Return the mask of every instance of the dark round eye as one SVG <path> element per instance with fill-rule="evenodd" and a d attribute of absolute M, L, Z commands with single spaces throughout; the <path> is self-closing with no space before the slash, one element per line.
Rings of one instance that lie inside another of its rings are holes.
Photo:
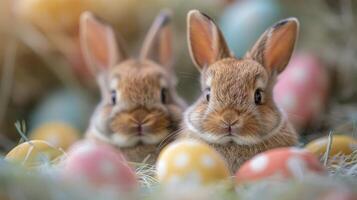
<path fill-rule="evenodd" d="M 254 100 L 256 105 L 261 105 L 263 102 L 263 93 L 262 89 L 257 89 L 255 92 L 254 96 Z"/>
<path fill-rule="evenodd" d="M 168 90 L 166 88 L 162 88 L 161 91 L 161 102 L 164 104 L 168 103 L 167 102 Z"/>
<path fill-rule="evenodd" d="M 208 103 L 210 99 L 210 88 L 208 88 L 205 90 L 205 94 L 206 100 Z"/>
<path fill-rule="evenodd" d="M 111 101 L 112 105 L 116 105 L 117 101 L 117 94 L 115 90 L 112 90 L 111 93 Z"/>

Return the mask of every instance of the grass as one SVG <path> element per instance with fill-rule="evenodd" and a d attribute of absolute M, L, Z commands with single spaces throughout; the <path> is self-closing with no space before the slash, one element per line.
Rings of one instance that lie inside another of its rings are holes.
<path fill-rule="evenodd" d="M 272 178 L 261 181 L 243 185 L 235 185 L 233 181 L 228 181 L 220 184 L 204 186 L 190 185 L 180 185 L 170 186 L 160 185 L 155 177 L 155 167 L 151 165 L 140 163 L 130 163 L 135 167 L 137 176 L 139 177 L 140 188 L 134 194 L 129 194 L 119 193 L 116 189 L 94 187 L 85 182 L 69 182 L 62 179 L 58 169 L 60 166 L 54 167 L 48 161 L 44 160 L 42 166 L 36 170 L 31 170 L 25 169 L 20 166 L 15 166 L 0 159 L 0 199 L 10 199 L 14 200 L 31 199 L 41 200 L 44 199 L 86 199 L 90 200 L 99 199 L 113 200 L 124 199 L 148 199 L 146 200 L 167 199 L 179 200 L 186 199 L 205 200 L 228 199 L 242 199 L 246 200 L 255 199 L 277 200 L 284 199 L 288 200 L 307 199 L 323 199 L 328 196 L 334 199 L 352 198 L 356 193 L 355 188 L 357 188 L 357 150 L 350 155 L 337 155 L 333 157 L 329 157 L 333 136 L 333 132 L 329 133 L 329 144 L 321 161 L 325 166 L 328 172 L 327 176 L 320 176 L 313 174 L 305 174 L 301 177 L 295 179 L 283 181 L 278 181 Z M 16 122 L 16 128 L 24 141 L 28 141 L 26 134 L 26 127 L 24 122 Z"/>
<path fill-rule="evenodd" d="M 357 187 L 356 177 L 351 174 L 351 170 L 357 171 L 355 162 L 354 167 L 342 170 L 341 166 L 337 168 L 334 166 L 328 169 L 332 172 L 327 176 L 317 176 L 313 174 L 309 174 L 300 179 L 284 181 L 277 181 L 273 179 L 269 179 L 245 185 L 235 186 L 230 182 L 214 185 L 205 186 L 189 185 L 162 186 L 157 183 L 150 174 L 154 172 L 152 167 L 139 165 L 137 169 L 138 174 L 142 173 L 141 180 L 142 186 L 135 194 L 130 194 L 131 198 L 122 193 L 118 193 L 116 190 L 102 189 L 85 184 L 87 183 L 68 182 L 61 180 L 55 170 L 48 169 L 48 171 L 37 173 L 27 171 L 17 166 L 12 165 L 0 160 L 0 197 L 7 197 L 12 200 L 33 199 L 39 200 L 46 199 L 75 199 L 86 199 L 90 200 L 99 199 L 113 200 L 126 199 L 145 199 L 149 200 L 160 199 L 170 199 L 174 200 L 191 199 L 199 200 L 234 199 L 264 199 L 268 200 L 273 199 L 277 200 L 282 199 L 292 200 L 299 199 L 316 199 L 321 198 L 327 195 L 351 195 Z M 351 165 L 346 163 L 346 167 Z"/>

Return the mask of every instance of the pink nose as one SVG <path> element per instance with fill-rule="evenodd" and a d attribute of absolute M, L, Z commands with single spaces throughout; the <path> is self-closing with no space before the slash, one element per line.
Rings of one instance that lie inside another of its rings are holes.
<path fill-rule="evenodd" d="M 131 114 L 136 121 L 140 123 L 142 123 L 147 116 L 150 112 L 146 109 L 142 108 L 138 108 L 134 110 L 131 113 Z"/>
<path fill-rule="evenodd" d="M 232 131 L 232 128 L 230 124 L 228 127 L 228 131 L 231 135 Z"/>
<path fill-rule="evenodd" d="M 222 115 L 222 121 L 226 123 L 228 125 L 232 125 L 237 122 L 238 118 L 238 113 L 233 110 L 227 110 L 223 112 Z"/>
<path fill-rule="evenodd" d="M 137 129 L 139 135 L 142 135 L 143 133 L 143 131 L 142 124 L 138 124 Z"/>

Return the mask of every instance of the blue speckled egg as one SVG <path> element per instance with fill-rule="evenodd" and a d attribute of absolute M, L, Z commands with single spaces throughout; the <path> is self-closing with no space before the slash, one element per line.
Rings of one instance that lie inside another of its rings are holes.
<path fill-rule="evenodd" d="M 88 96 L 84 94 L 79 91 L 72 90 L 68 90 L 60 89 L 62 90 L 57 90 L 51 93 L 38 103 L 33 112 L 29 118 L 29 125 L 31 130 L 45 123 L 54 121 L 66 123 L 82 131 L 88 126 L 89 119 L 95 106 L 94 101 Z"/>
<path fill-rule="evenodd" d="M 236 56 L 241 57 L 245 54 L 246 51 L 250 49 L 255 42 L 259 37 L 265 30 L 276 22 L 283 18 L 281 15 L 281 9 L 277 1 L 273 0 L 248 0 L 246 1 L 239 1 L 226 8 L 220 20 L 220 25 L 223 33 L 229 46 Z"/>

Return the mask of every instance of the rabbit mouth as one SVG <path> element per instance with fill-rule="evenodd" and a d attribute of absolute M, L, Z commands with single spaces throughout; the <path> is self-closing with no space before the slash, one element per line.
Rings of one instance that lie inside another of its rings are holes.
<path fill-rule="evenodd" d="M 230 133 L 223 135 L 219 135 L 211 133 L 206 133 L 200 137 L 210 143 L 215 144 L 219 144 L 224 145 L 229 143 L 233 143 L 237 145 L 250 145 L 254 144 L 258 142 L 257 138 L 246 136 L 242 136 L 235 134 Z"/>
<path fill-rule="evenodd" d="M 119 147 L 133 147 L 139 145 L 153 145 L 158 144 L 168 135 L 168 131 L 164 130 L 160 132 L 153 134 L 154 133 L 149 133 L 139 132 L 135 134 L 128 135 L 128 134 L 119 133 L 115 133 L 110 136 L 111 140 L 113 144 Z"/>
<path fill-rule="evenodd" d="M 225 144 L 230 142 L 234 142 L 234 138 L 236 137 L 235 134 L 231 133 L 227 133 L 229 134 L 226 134 L 217 139 L 217 143 L 221 144 Z"/>

